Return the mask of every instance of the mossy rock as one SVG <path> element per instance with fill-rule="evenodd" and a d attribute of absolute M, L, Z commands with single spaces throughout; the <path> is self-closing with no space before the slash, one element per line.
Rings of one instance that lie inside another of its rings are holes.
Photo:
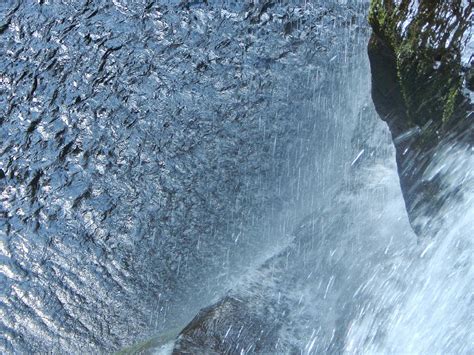
<path fill-rule="evenodd" d="M 425 181 L 423 177 L 426 169 L 435 156 L 438 145 L 455 139 L 456 143 L 472 144 L 473 119 L 472 114 L 472 104 L 463 87 L 464 81 L 468 90 L 471 71 L 462 67 L 462 51 L 467 31 L 472 22 L 472 4 L 463 4 L 461 0 L 426 0 L 422 1 L 408 0 L 372 0 L 369 15 L 369 21 L 373 30 L 368 47 L 372 76 L 372 95 L 375 106 L 381 118 L 386 121 L 392 133 L 397 153 L 397 163 L 401 186 L 409 217 L 416 233 L 422 233 L 416 221 L 418 215 L 435 214 L 441 203 L 446 202 L 446 193 L 437 180 Z"/>
<path fill-rule="evenodd" d="M 455 112 L 465 99 L 462 90 L 463 79 L 461 61 L 462 42 L 464 35 L 470 24 L 472 8 L 471 4 L 463 7 L 461 0 L 424 0 L 416 7 L 413 0 L 401 0 L 396 4 L 394 0 L 373 0 L 370 8 L 369 21 L 377 38 L 385 43 L 393 53 L 394 63 L 406 113 L 406 128 L 417 126 L 422 127 L 433 121 L 432 131 L 447 132 L 456 124 L 457 119 L 466 117 Z"/>

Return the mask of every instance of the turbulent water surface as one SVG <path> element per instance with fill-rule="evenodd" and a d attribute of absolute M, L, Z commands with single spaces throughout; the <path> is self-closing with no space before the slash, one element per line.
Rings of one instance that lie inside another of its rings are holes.
<path fill-rule="evenodd" d="M 369 33 L 366 1 L 99 1 L 7 1 L 0 4 L 0 257 L 1 352 L 89 352 L 118 350 L 158 334 L 161 340 L 174 335 L 200 310 L 228 292 L 258 304 L 275 303 L 275 309 L 289 309 L 278 335 L 281 352 L 318 353 L 473 353 L 472 306 L 472 242 L 474 214 L 473 152 L 445 146 L 429 171 L 433 174 L 456 170 L 445 183 L 464 187 L 464 198 L 450 204 L 438 233 L 419 240 L 409 226 L 399 185 L 391 137 L 385 124 L 377 117 L 370 99 L 370 72 L 365 52 Z"/>

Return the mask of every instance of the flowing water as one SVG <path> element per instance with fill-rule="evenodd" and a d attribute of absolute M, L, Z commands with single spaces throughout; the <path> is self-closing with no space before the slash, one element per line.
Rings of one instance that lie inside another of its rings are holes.
<path fill-rule="evenodd" d="M 409 225 L 399 185 L 393 145 L 387 126 L 377 117 L 370 96 L 370 70 L 366 53 L 369 31 L 366 23 L 367 1 L 258 1 L 243 3 L 230 1 L 184 2 L 122 1 L 40 2 L 34 5 L 13 1 L 0 5 L 1 72 L 1 189 L 1 352 L 112 351 L 159 334 L 155 343 L 167 342 L 203 307 L 211 304 L 229 292 L 262 305 L 274 303 L 276 309 L 290 309 L 278 336 L 281 352 L 318 353 L 373 353 L 468 354 L 474 352 L 473 311 L 474 160 L 472 147 L 443 147 L 428 173 L 445 175 L 445 186 L 462 189 L 462 197 L 443 207 L 432 235 L 416 236 Z M 164 347 L 154 344 L 155 350 L 171 351 L 170 342 Z"/>
<path fill-rule="evenodd" d="M 255 307 L 266 317 L 268 304 L 276 304 L 274 312 L 282 311 L 290 314 L 278 334 L 279 352 L 288 353 L 441 354 L 469 354 L 474 350 L 473 333 L 474 322 L 473 303 L 474 279 L 472 238 L 474 234 L 473 181 L 473 146 L 441 144 L 437 156 L 423 178 L 427 180 L 441 176 L 446 195 L 459 190 L 460 194 L 438 211 L 423 236 L 416 236 L 410 227 L 400 189 L 395 160 L 395 153 L 387 127 L 377 117 L 370 99 L 370 70 L 364 50 L 366 38 L 362 37 L 362 45 L 355 47 L 356 54 L 344 62 L 338 62 L 339 68 L 331 80 L 341 82 L 332 93 L 333 97 L 342 97 L 338 106 L 329 105 L 329 126 L 338 132 L 336 139 L 324 142 L 324 156 L 316 155 L 315 163 L 297 167 L 300 171 L 293 195 L 299 196 L 291 207 L 294 217 L 290 220 L 268 218 L 275 224 L 283 223 L 285 227 L 281 229 L 288 237 L 275 254 L 259 267 L 250 268 L 229 294 L 260 306 Z M 277 230 L 268 240 L 281 240 Z M 317 183 L 329 176 L 322 189 Z M 242 349 L 240 353 L 252 352 L 252 348 Z"/>

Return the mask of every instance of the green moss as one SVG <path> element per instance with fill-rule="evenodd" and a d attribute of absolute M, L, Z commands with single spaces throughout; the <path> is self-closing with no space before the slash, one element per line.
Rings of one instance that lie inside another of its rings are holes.
<path fill-rule="evenodd" d="M 442 129 L 455 115 L 457 98 L 462 95 L 461 88 L 462 79 L 460 57 L 462 37 L 469 24 L 469 8 L 463 13 L 460 0 L 433 0 L 420 3 L 417 14 L 409 14 L 413 19 L 406 29 L 406 33 L 401 33 L 401 25 L 407 18 L 411 0 L 403 0 L 397 5 L 391 0 L 372 0 L 369 14 L 369 21 L 375 33 L 394 53 L 398 78 L 403 99 L 405 103 L 409 126 L 422 126 L 430 121 L 436 123 L 433 128 L 437 130 Z M 446 19 L 442 14 L 448 12 L 456 14 L 452 19 Z"/>
<path fill-rule="evenodd" d="M 453 86 L 445 99 L 446 104 L 445 104 L 443 116 L 443 124 L 446 125 L 450 123 L 451 119 L 454 115 L 459 96 L 461 92 L 461 83 L 460 81 L 458 86 Z"/>
<path fill-rule="evenodd" d="M 393 4 L 391 1 L 377 0 L 373 0 L 370 7 L 369 14 L 369 22 L 372 27 L 376 33 L 393 46 L 397 46 L 400 39 L 396 30 L 397 16 L 397 11 L 393 11 Z"/>
<path fill-rule="evenodd" d="M 387 14 L 383 7 L 382 2 L 382 0 L 373 0 L 371 3 L 369 11 L 369 22 L 373 28 L 374 27 L 380 28 L 385 22 Z"/>

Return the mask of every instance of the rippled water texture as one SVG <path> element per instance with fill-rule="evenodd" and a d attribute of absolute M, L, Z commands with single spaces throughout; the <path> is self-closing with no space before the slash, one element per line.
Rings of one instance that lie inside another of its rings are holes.
<path fill-rule="evenodd" d="M 331 149 L 345 127 L 342 117 L 335 123 L 332 113 L 345 98 L 332 94 L 345 80 L 337 73 L 356 49 L 363 49 L 366 36 L 365 7 L 328 2 L 282 1 L 252 3 L 216 1 L 201 2 L 139 1 L 8 1 L 1 4 L 0 36 L 1 198 L 1 327 L 3 351 L 113 350 L 189 320 L 200 307 L 207 304 L 242 267 L 255 262 L 276 228 L 283 239 L 286 223 L 291 231 L 302 184 L 322 190 L 339 170 L 321 162 L 337 162 Z M 315 174 L 301 167 L 320 166 Z M 280 214 L 279 223 L 265 217 Z"/>

